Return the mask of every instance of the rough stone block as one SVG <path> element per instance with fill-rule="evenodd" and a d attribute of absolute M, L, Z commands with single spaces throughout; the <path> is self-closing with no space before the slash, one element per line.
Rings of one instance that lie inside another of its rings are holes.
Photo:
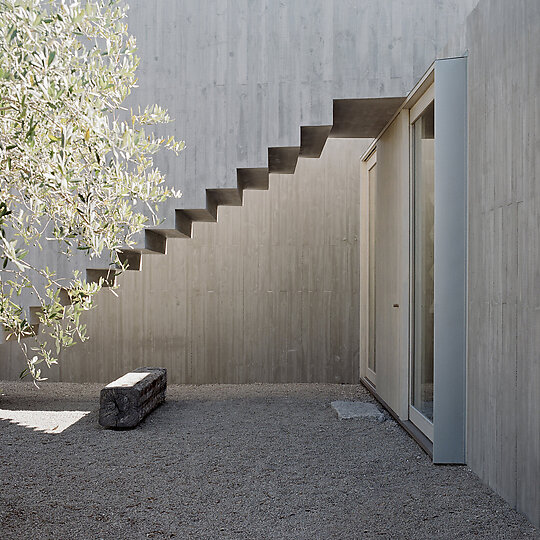
<path fill-rule="evenodd" d="M 99 423 L 104 427 L 111 428 L 134 428 L 151 412 L 165 400 L 167 377 L 166 368 L 144 367 L 135 370 L 110 383 L 101 390 L 100 401 Z"/>

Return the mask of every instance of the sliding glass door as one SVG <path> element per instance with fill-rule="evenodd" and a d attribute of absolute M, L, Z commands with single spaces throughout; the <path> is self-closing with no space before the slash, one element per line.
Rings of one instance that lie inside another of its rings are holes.
<path fill-rule="evenodd" d="M 434 144 L 435 140 L 434 127 L 434 103 L 432 101 L 412 123 L 413 155 L 413 248 L 412 260 L 413 290 L 411 383 L 409 417 L 431 440 L 433 436 L 433 414 L 434 380 L 433 376 L 434 356 Z"/>
<path fill-rule="evenodd" d="M 373 156 L 368 163 L 368 196 L 369 204 L 368 208 L 369 220 L 368 224 L 369 248 L 368 256 L 369 262 L 368 278 L 369 284 L 368 298 L 369 310 L 368 349 L 367 378 L 376 386 L 376 285 L 376 267 L 375 263 L 376 257 L 375 229 L 376 219 L 376 191 L 377 187 L 376 182 L 377 173 L 376 156 Z"/>

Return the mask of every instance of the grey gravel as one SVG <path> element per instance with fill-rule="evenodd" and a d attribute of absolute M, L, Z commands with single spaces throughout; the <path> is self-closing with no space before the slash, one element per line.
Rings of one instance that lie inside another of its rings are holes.
<path fill-rule="evenodd" d="M 62 431 L 39 431 L 0 419 L 1 441 L 0 464 L 0 538 L 5 539 L 143 539 L 147 538 L 242 539 L 540 539 L 539 531 L 464 467 L 435 466 L 391 418 L 382 423 L 365 420 L 339 421 L 329 403 L 336 400 L 374 402 L 362 387 L 349 385 L 262 385 L 170 386 L 167 401 L 134 430 L 114 431 L 101 428 L 97 421 L 100 385 L 44 383 L 39 391 L 27 383 L 1 383 L 0 409 L 34 411 L 33 422 L 39 424 L 40 411 L 91 411 Z"/>
<path fill-rule="evenodd" d="M 336 411 L 337 415 L 340 420 L 345 420 L 358 418 L 367 419 L 372 419 L 381 422 L 385 420 L 384 414 L 374 404 L 360 401 L 333 401 L 331 404 L 332 408 Z"/>

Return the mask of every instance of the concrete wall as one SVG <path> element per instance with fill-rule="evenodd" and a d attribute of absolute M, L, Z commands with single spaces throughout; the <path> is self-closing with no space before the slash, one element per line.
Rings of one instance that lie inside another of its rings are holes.
<path fill-rule="evenodd" d="M 236 167 L 266 166 L 266 147 L 298 144 L 299 125 L 331 123 L 331 98 L 401 95 L 409 90 L 451 37 L 448 53 L 460 54 L 464 44 L 469 51 L 469 260 L 467 460 L 478 475 L 532 520 L 540 525 L 540 331 L 540 204 L 538 187 L 540 106 L 537 96 L 540 85 L 540 3 L 536 0 L 483 0 L 467 22 L 465 35 L 459 26 L 476 1 L 334 0 L 276 2 L 272 0 L 215 2 L 156 0 L 133 4 L 130 27 L 138 38 L 142 59 L 140 89 L 132 102 L 160 102 L 178 119 L 172 128 L 189 146 L 180 159 L 161 162 L 171 182 L 185 192 L 181 207 L 204 206 L 204 187 L 234 186 Z M 194 241 L 172 241 L 169 256 L 146 260 L 143 274 L 126 274 L 118 300 L 104 293 L 88 322 L 93 341 L 64 355 L 60 375 L 63 380 L 105 380 L 143 362 L 170 366 L 173 382 L 280 380 L 325 380 L 351 382 L 357 378 L 357 264 L 355 243 L 358 195 L 355 190 L 357 142 L 340 151 L 336 140 L 329 142 L 321 163 L 301 159 L 296 176 L 273 177 L 270 193 L 247 193 L 244 209 L 222 208 L 218 225 L 197 224 Z M 1 348 L 3 376 L 16 376 L 15 363 L 5 372 L 13 346 Z M 173 205 L 169 204 L 162 215 L 172 217 Z"/>
<path fill-rule="evenodd" d="M 533 0 L 510 2 L 503 0 L 483 0 L 467 21 L 469 97 L 469 249 L 468 366 L 467 447 L 468 463 L 479 476 L 539 526 L 540 522 L 540 186 L 538 178 L 540 167 L 540 62 L 540 2 Z"/>
<path fill-rule="evenodd" d="M 186 140 L 187 148 L 180 159 L 169 156 L 162 162 L 170 181 L 184 192 L 180 207 L 204 206 L 204 188 L 236 185 L 236 167 L 259 167 L 267 164 L 267 146 L 299 145 L 299 125 L 332 124 L 332 98 L 398 96 L 405 95 L 437 56 L 450 37 L 457 32 L 478 0 L 235 0 L 201 1 L 150 0 L 132 2 L 129 19 L 130 31 L 136 36 L 141 58 L 139 88 L 133 96 L 133 102 L 158 102 L 168 107 L 176 122 L 171 127 L 178 137 Z M 173 204 L 163 215 L 172 218 Z"/>
<path fill-rule="evenodd" d="M 460 26 L 477 0 L 274 0 L 224 0 L 212 1 L 190 0 L 136 0 L 130 2 L 129 29 L 136 36 L 140 55 L 139 86 L 127 102 L 133 106 L 158 103 L 168 108 L 175 122 L 159 129 L 186 141 L 187 149 L 178 157 L 166 153 L 156 161 L 167 176 L 167 182 L 183 191 L 183 199 L 166 202 L 160 211 L 164 227 L 174 227 L 174 208 L 205 207 L 205 188 L 236 186 L 236 167 L 266 167 L 268 146 L 298 146 L 301 125 L 332 124 L 332 98 L 403 96 L 430 64 L 449 38 Z M 68 262 L 51 245 L 42 252 L 29 255 L 28 259 L 55 271 L 61 276 L 69 276 L 74 268 L 99 267 L 104 263 L 88 260 L 79 252 Z M 33 305 L 32 300 L 25 299 L 24 304 Z"/>
<path fill-rule="evenodd" d="M 540 34 L 540 4 L 536 1 L 507 2 L 503 0 L 482 0 L 468 19 L 466 27 L 446 50 L 456 52 L 455 43 L 464 44 L 468 51 L 468 326 L 467 375 L 467 463 L 484 481 L 536 524 L 540 524 L 540 193 L 538 178 L 540 167 L 540 103 L 538 99 L 540 84 Z M 400 366 L 405 357 L 396 362 L 398 322 L 391 319 L 388 304 L 403 273 L 398 264 L 398 245 L 391 233 L 377 232 L 377 278 L 383 293 L 377 300 L 378 347 L 377 364 L 377 391 L 396 412 L 400 413 L 400 396 L 406 386 L 400 384 Z M 407 139 L 397 137 L 397 122 L 383 136 L 377 145 L 378 181 L 377 197 L 384 197 L 384 201 L 377 201 L 377 213 L 383 207 L 388 218 L 382 222 L 397 235 L 401 232 L 394 223 L 399 206 L 395 204 L 401 189 L 398 179 L 408 165 L 399 164 L 401 150 Z"/>
<path fill-rule="evenodd" d="M 193 238 L 169 240 L 166 256 L 145 255 L 142 272 L 127 271 L 121 278 L 117 298 L 109 291 L 99 292 L 96 308 L 85 318 L 91 341 L 68 350 L 61 356 L 60 368 L 53 372 L 53 377 L 65 381 L 109 381 L 131 369 L 144 365 L 157 365 L 169 368 L 169 381 L 178 383 L 314 382 L 335 382 L 354 383 L 358 381 L 359 313 L 359 253 L 358 249 L 359 159 L 368 144 L 363 140 L 329 139 L 320 159 L 300 158 L 294 175 L 271 175 L 269 191 L 244 191 L 244 207 L 219 207 L 218 223 L 195 223 Z M 23 365 L 15 345 L 10 346 L 11 361 L 0 363 L 0 379 L 17 376 Z"/>

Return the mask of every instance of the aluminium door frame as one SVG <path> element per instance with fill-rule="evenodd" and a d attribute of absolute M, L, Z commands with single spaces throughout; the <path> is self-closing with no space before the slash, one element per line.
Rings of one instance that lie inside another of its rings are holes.
<path fill-rule="evenodd" d="M 368 369 L 369 345 L 369 327 L 370 317 L 369 294 L 369 268 L 370 264 L 369 235 L 370 220 L 369 211 L 369 172 L 377 163 L 377 157 L 376 146 L 369 153 L 361 158 L 360 183 L 360 285 L 360 298 L 365 301 L 360 301 L 360 338 L 359 371 L 360 379 L 367 379 L 375 388 L 376 384 L 376 374 L 372 371 Z"/>
<path fill-rule="evenodd" d="M 408 397 L 408 418 L 432 443 L 434 436 L 434 423 L 422 414 L 412 403 L 413 373 L 415 344 L 415 265 L 415 211 L 415 190 L 414 151 L 414 124 L 424 112 L 435 100 L 435 82 L 433 82 L 418 99 L 409 111 L 409 237 L 409 267 L 408 271 L 409 279 L 409 332 L 407 393 Z"/>

